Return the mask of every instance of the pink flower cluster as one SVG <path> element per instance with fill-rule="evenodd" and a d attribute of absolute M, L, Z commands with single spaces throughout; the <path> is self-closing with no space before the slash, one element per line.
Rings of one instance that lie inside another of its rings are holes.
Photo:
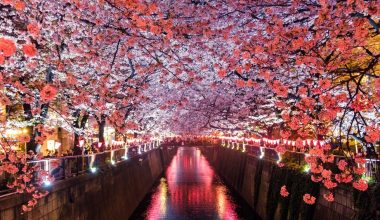
<path fill-rule="evenodd" d="M 286 152 L 286 148 L 284 146 L 280 145 L 279 144 L 276 148 L 276 151 L 281 154 L 284 154 Z"/>
<path fill-rule="evenodd" d="M 345 167 L 346 169 L 347 163 L 345 160 L 340 160 L 338 163 L 338 168 L 342 171 L 344 171 Z"/>
<path fill-rule="evenodd" d="M 285 185 L 284 184 L 281 188 L 280 193 L 281 196 L 285 197 L 289 196 L 289 192 L 287 190 Z"/>
<path fill-rule="evenodd" d="M 330 191 L 329 193 L 325 193 L 323 196 L 325 200 L 329 202 L 333 202 L 334 200 L 334 196 Z"/>
<path fill-rule="evenodd" d="M 331 189 L 336 187 L 337 185 L 338 184 L 330 180 L 326 180 L 324 181 L 324 185 L 327 189 Z"/>
<path fill-rule="evenodd" d="M 350 183 L 353 179 L 352 175 L 351 174 L 343 173 L 341 174 L 336 174 L 335 176 L 335 180 L 339 183 Z"/>
<path fill-rule="evenodd" d="M 44 102 L 48 102 L 54 99 L 57 93 L 57 89 L 54 86 L 50 85 L 45 85 L 41 91 L 40 93 L 41 99 Z"/>
<path fill-rule="evenodd" d="M 303 198 L 304 202 L 310 205 L 313 205 L 315 203 L 316 199 L 315 197 L 309 194 L 304 194 Z"/>
<path fill-rule="evenodd" d="M 312 175 L 311 178 L 312 181 L 314 182 L 318 182 L 322 181 L 323 178 L 319 176 Z"/>
<path fill-rule="evenodd" d="M 367 181 L 363 180 L 364 179 L 359 179 L 361 180 L 358 180 L 354 182 L 353 183 L 353 187 L 357 189 L 358 190 L 362 191 L 366 191 L 368 189 L 368 185 Z"/>

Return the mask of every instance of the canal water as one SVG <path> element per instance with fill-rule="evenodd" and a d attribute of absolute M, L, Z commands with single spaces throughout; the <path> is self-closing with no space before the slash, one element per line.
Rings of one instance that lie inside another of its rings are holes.
<path fill-rule="evenodd" d="M 201 220 L 224 219 L 228 220 L 241 219 L 259 219 L 255 213 L 239 198 L 229 189 L 217 175 L 209 164 L 205 157 L 201 154 L 200 150 L 194 147 L 181 147 L 167 169 L 164 176 L 158 182 L 151 192 L 138 207 L 130 219 L 143 219 L 154 220 L 158 219 L 173 220 Z"/>

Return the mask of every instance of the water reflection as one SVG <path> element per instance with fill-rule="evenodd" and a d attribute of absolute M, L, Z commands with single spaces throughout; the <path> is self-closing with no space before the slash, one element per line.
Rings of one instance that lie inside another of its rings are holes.
<path fill-rule="evenodd" d="M 245 207 L 240 207 L 227 188 L 215 174 L 205 158 L 201 154 L 198 148 L 184 147 L 179 149 L 177 154 L 174 158 L 167 170 L 165 176 L 161 179 L 159 184 L 151 196 L 146 203 L 145 207 L 138 208 L 140 213 L 135 213 L 132 219 L 147 219 L 151 220 L 162 219 L 226 219 L 232 220 L 237 219 L 254 219 L 254 215 Z"/>

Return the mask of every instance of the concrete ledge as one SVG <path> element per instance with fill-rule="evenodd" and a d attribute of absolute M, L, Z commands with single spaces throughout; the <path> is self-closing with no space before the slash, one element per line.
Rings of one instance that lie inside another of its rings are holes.
<path fill-rule="evenodd" d="M 260 159 L 252 155 L 248 155 L 240 151 L 219 147 L 201 147 L 202 152 L 213 166 L 220 176 L 249 204 L 251 208 L 255 210 L 258 215 L 264 219 L 267 219 L 267 207 L 269 191 L 269 187 L 274 166 L 276 166 L 275 162 L 267 160 Z M 320 190 L 319 197 L 315 205 L 315 209 L 313 215 L 313 219 L 317 220 L 322 219 L 354 219 L 357 212 L 354 206 L 352 193 L 351 189 L 342 187 L 336 189 L 335 201 L 331 203 L 326 202 L 323 198 L 324 189 L 321 185 Z M 274 219 L 279 219 L 280 204 L 278 204 L 277 209 L 273 210 L 274 214 Z M 298 219 L 302 219 L 300 214 Z M 291 219 L 289 215 L 287 219 Z"/>
<path fill-rule="evenodd" d="M 90 173 L 57 182 L 49 188 L 49 195 L 39 201 L 38 205 L 30 212 L 21 216 L 21 207 L 27 200 L 26 195 L 16 193 L 0 197 L 0 220 L 23 219 L 111 219 L 127 219 L 145 196 L 162 173 L 175 154 L 177 149 L 159 148 L 130 159 L 125 161 L 121 161 L 114 166 L 110 165 L 104 167 L 94 174 Z"/>

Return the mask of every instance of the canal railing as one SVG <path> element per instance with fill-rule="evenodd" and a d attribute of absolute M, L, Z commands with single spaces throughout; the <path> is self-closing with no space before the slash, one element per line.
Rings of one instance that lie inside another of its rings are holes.
<path fill-rule="evenodd" d="M 44 186 L 50 186 L 52 182 L 66 179 L 89 173 L 96 173 L 100 169 L 111 165 L 115 165 L 119 162 L 140 156 L 154 149 L 162 147 L 161 145 L 155 144 L 142 144 L 144 145 L 130 147 L 126 146 L 125 147 L 92 154 L 83 155 L 67 156 L 55 158 L 46 158 L 39 160 L 32 160 L 27 162 L 28 166 L 36 166 L 47 174 L 49 174 L 45 177 L 43 177 L 43 182 Z M 1 185 L 0 196 L 15 192 L 15 189 L 6 189 L 6 176 L 4 173 L 0 178 L 0 183 L 5 185 Z M 175 147 L 168 146 L 166 147 L 170 150 Z M 36 172 L 37 177 L 40 175 Z"/>
<path fill-rule="evenodd" d="M 305 158 L 311 155 L 307 153 L 288 150 L 282 155 L 277 152 L 274 147 L 269 147 L 251 144 L 243 143 L 245 142 L 231 141 L 223 141 L 222 146 L 232 149 L 239 150 L 253 156 L 263 159 L 269 160 L 278 163 L 285 157 L 293 160 L 299 165 L 305 164 Z M 365 177 L 372 180 L 372 181 L 376 181 L 380 174 L 380 159 L 373 159 L 367 158 L 365 165 L 366 170 Z M 333 164 L 337 165 L 339 161 L 343 159 L 347 159 L 348 158 L 340 155 L 334 155 L 334 160 Z"/>

